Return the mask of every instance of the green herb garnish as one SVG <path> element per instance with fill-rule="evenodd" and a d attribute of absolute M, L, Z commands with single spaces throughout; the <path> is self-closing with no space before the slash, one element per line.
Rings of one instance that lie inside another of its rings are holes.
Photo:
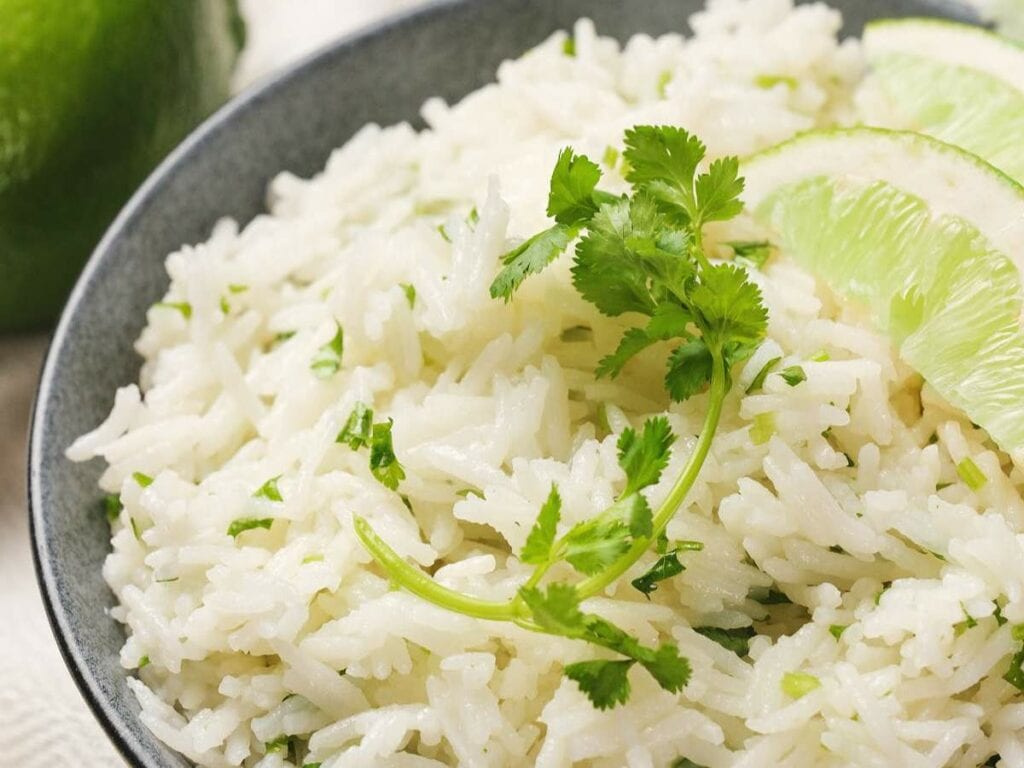
<path fill-rule="evenodd" d="M 973 491 L 978 491 L 987 484 L 988 478 L 984 473 L 969 456 L 957 464 L 957 473 L 967 486 Z"/>
<path fill-rule="evenodd" d="M 399 283 L 400 286 L 405 296 L 410 309 L 415 307 L 417 294 L 415 286 L 410 283 Z"/>
<path fill-rule="evenodd" d="M 144 488 L 148 487 L 154 482 L 154 478 L 141 472 L 133 472 L 132 475 L 133 480 L 141 487 Z"/>
<path fill-rule="evenodd" d="M 732 241 L 724 243 L 733 251 L 734 257 L 758 269 L 762 268 L 775 250 L 775 246 L 765 239 L 758 241 Z"/>
<path fill-rule="evenodd" d="M 696 632 L 712 640 L 741 657 L 749 655 L 749 640 L 757 635 L 752 626 L 730 629 L 706 626 L 693 628 Z"/>
<path fill-rule="evenodd" d="M 784 369 L 780 374 L 784 380 L 790 387 L 794 387 L 805 381 L 807 377 L 803 368 L 797 364 Z"/>
<path fill-rule="evenodd" d="M 256 529 L 265 529 L 269 530 L 274 522 L 274 518 L 253 518 L 252 517 L 235 519 L 228 527 L 226 533 L 233 538 L 246 531 Z"/>
<path fill-rule="evenodd" d="M 252 494 L 253 498 L 261 498 L 277 502 L 282 502 L 283 498 L 278 487 L 278 482 L 282 475 L 278 475 L 268 480 Z"/>
<path fill-rule="evenodd" d="M 400 482 L 405 479 L 405 473 L 393 450 L 392 433 L 393 419 L 388 418 L 387 422 L 373 424 L 370 445 L 370 470 L 374 477 L 386 487 L 392 490 L 396 490 Z"/>
<path fill-rule="evenodd" d="M 626 478 L 623 489 L 609 508 L 558 535 L 562 500 L 553 486 L 520 556 L 534 570 L 515 596 L 505 601 L 489 601 L 444 587 L 397 554 L 361 517 L 354 517 L 355 533 L 395 585 L 448 610 L 483 619 L 512 622 L 528 630 L 582 640 L 615 653 L 619 657 L 569 664 L 564 671 L 600 710 L 625 702 L 630 694 L 629 671 L 639 664 L 666 690 L 677 693 L 690 679 L 690 666 L 672 642 L 649 648 L 600 616 L 583 612 L 580 604 L 618 580 L 655 545 L 666 558 L 670 553 L 664 531 L 695 483 L 711 447 L 735 364 L 748 359 L 766 334 L 767 314 L 759 291 L 742 268 L 732 264 L 711 264 L 703 246 L 703 225 L 732 218 L 742 210 L 738 159 L 731 157 L 714 160 L 703 174 L 696 172 L 705 155 L 704 145 L 683 128 L 642 126 L 626 131 L 623 172 L 633 191 L 628 195 L 613 195 L 597 189 L 602 173 L 598 164 L 565 148 L 552 173 L 547 212 L 555 223 L 507 253 L 491 288 L 491 296 L 509 302 L 525 278 L 544 269 L 578 239 L 571 278 L 578 293 L 604 315 L 640 314 L 644 323 L 625 332 L 616 350 L 602 359 L 596 375 L 615 377 L 632 358 L 657 342 L 669 345 L 670 353 L 664 388 L 677 402 L 707 391 L 707 407 L 702 432 L 665 498 L 652 510 L 644 491 L 661 479 L 675 437 L 665 417 L 649 419 L 640 430 L 624 429 L 618 440 L 618 459 Z M 652 573 L 637 580 L 643 592 L 677 568 L 668 558 Z M 551 568 L 562 561 L 578 572 L 576 580 L 542 583 Z"/>
<path fill-rule="evenodd" d="M 336 332 L 331 340 L 319 348 L 310 365 L 315 376 L 322 379 L 327 379 L 333 376 L 340 369 L 341 365 L 344 347 L 344 333 L 340 324 L 336 322 Z"/>
<path fill-rule="evenodd" d="M 354 451 L 370 444 L 373 424 L 373 410 L 361 402 L 357 401 L 344 426 L 337 436 L 335 442 L 348 445 Z"/>
<path fill-rule="evenodd" d="M 265 752 L 268 754 L 274 752 L 287 750 L 289 745 L 290 737 L 287 735 L 282 735 L 265 744 Z"/>
<path fill-rule="evenodd" d="M 801 672 L 788 672 L 783 675 L 780 684 L 783 691 L 790 698 L 797 699 L 801 698 L 807 694 L 821 686 L 821 682 L 817 677 L 807 673 Z"/>
<path fill-rule="evenodd" d="M 769 360 L 760 370 L 747 388 L 745 393 L 749 394 L 761 389 L 768 375 L 777 364 L 781 361 L 781 357 L 776 357 Z"/>
<path fill-rule="evenodd" d="M 191 318 L 193 310 L 191 304 L 187 302 L 165 302 L 158 302 L 153 306 L 177 311 L 187 320 Z"/>
<path fill-rule="evenodd" d="M 109 522 L 115 521 L 120 515 L 123 508 L 123 504 L 118 494 L 109 494 L 104 497 L 103 503 L 104 512 Z"/>

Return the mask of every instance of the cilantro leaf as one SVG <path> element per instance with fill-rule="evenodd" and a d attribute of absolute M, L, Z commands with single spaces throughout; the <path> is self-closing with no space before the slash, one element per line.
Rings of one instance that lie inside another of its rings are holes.
<path fill-rule="evenodd" d="M 387 422 L 373 424 L 370 448 L 370 470 L 374 477 L 386 487 L 392 490 L 396 490 L 400 482 L 405 479 L 406 475 L 394 452 L 392 436 L 393 419 L 389 418 Z"/>
<path fill-rule="evenodd" d="M 744 188 L 744 180 L 739 175 L 739 161 L 737 157 L 724 157 L 712 162 L 708 172 L 697 177 L 695 184 L 697 207 L 692 219 L 697 226 L 708 222 L 728 220 L 738 215 L 743 209 L 743 204 L 739 198 Z"/>
<path fill-rule="evenodd" d="M 551 559 L 552 549 L 555 540 L 557 525 L 560 519 L 561 499 L 556 485 L 552 484 L 548 498 L 541 508 L 538 518 L 527 538 L 521 554 L 521 559 L 524 563 L 537 565 L 547 562 Z"/>
<path fill-rule="evenodd" d="M 760 341 L 767 329 L 767 311 L 763 304 L 760 288 L 748 280 L 744 270 L 732 264 L 710 265 L 702 271 L 700 282 L 690 293 L 690 298 L 699 316 L 699 323 L 709 344 L 715 343 L 723 345 L 727 342 L 755 343 Z"/>
<path fill-rule="evenodd" d="M 322 379 L 327 379 L 333 376 L 340 369 L 341 365 L 344 347 L 344 333 L 341 325 L 336 322 L 336 332 L 330 341 L 320 347 L 311 362 L 310 367 L 316 377 Z"/>
<path fill-rule="evenodd" d="M 671 643 L 664 643 L 652 654 L 645 654 L 637 660 L 649 672 L 664 690 L 675 693 L 683 689 L 689 681 L 691 674 L 691 670 L 688 660 L 680 656 L 676 645 Z"/>
<path fill-rule="evenodd" d="M 742 658 L 749 654 L 749 640 L 757 634 L 752 627 L 746 627 L 727 629 L 716 627 L 706 626 L 704 627 L 695 627 L 694 631 L 714 641 L 728 650 L 732 651 Z"/>
<path fill-rule="evenodd" d="M 278 482 L 282 475 L 278 475 L 268 480 L 252 494 L 253 498 L 263 498 L 271 501 L 282 502 L 283 498 L 278 487 Z"/>
<path fill-rule="evenodd" d="M 629 670 L 635 663 L 632 659 L 611 661 L 603 660 L 585 661 L 567 665 L 564 670 L 565 676 L 576 682 L 580 689 L 597 709 L 604 710 L 612 708 L 627 701 L 631 690 L 628 675 Z"/>
<path fill-rule="evenodd" d="M 491 298 L 503 298 L 507 303 L 527 276 L 540 272 L 565 251 L 568 245 L 578 234 L 578 228 L 561 224 L 557 224 L 530 238 L 503 256 L 502 261 L 504 267 L 495 278 L 490 287 Z"/>
<path fill-rule="evenodd" d="M 654 565 L 643 575 L 631 581 L 632 586 L 649 598 L 650 594 L 658 589 L 657 582 L 669 579 L 683 572 L 685 568 L 678 558 L 677 552 L 673 551 L 660 557 Z"/>
<path fill-rule="evenodd" d="M 630 244 L 635 240 L 651 240 L 659 227 L 659 215 L 652 198 L 638 195 L 631 200 L 621 200 L 601 206 L 590 222 L 588 233 L 577 245 L 574 265 L 572 269 L 574 286 L 583 298 L 592 304 L 605 315 L 616 316 L 628 312 L 637 312 L 649 315 L 654 311 L 655 301 L 651 295 L 649 285 L 650 271 L 645 261 Z"/>
<path fill-rule="evenodd" d="M 681 402 L 702 391 L 711 379 L 713 364 L 712 353 L 703 339 L 694 339 L 673 350 L 668 361 L 668 370 L 665 377 L 665 386 L 674 401 Z"/>
<path fill-rule="evenodd" d="M 667 419 L 661 416 L 649 419 L 645 422 L 641 436 L 637 435 L 636 431 L 630 428 L 622 432 L 617 443 L 619 465 L 625 471 L 627 478 L 626 486 L 620 498 L 624 498 L 658 482 L 662 472 L 667 465 L 670 455 L 670 450 L 675 438 Z"/>
<path fill-rule="evenodd" d="M 594 198 L 594 192 L 602 174 L 598 165 L 585 156 L 575 154 L 571 148 L 565 148 L 560 154 L 551 178 L 547 214 L 559 224 L 572 226 L 585 223 L 598 211 Z"/>
<path fill-rule="evenodd" d="M 617 516 L 606 515 L 602 514 L 573 526 L 562 540 L 563 558 L 578 571 L 587 576 L 601 572 L 629 549 L 632 540 L 629 524 Z"/>
<path fill-rule="evenodd" d="M 672 301 L 665 301 L 657 305 L 646 329 L 648 335 L 659 340 L 665 340 L 688 337 L 688 326 L 694 322 L 694 316 L 688 309 Z"/>
<path fill-rule="evenodd" d="M 370 444 L 373 422 L 373 410 L 364 403 L 357 402 L 342 429 L 336 437 L 335 442 L 348 445 L 353 451 Z"/>
<path fill-rule="evenodd" d="M 188 302 L 171 302 L 161 301 L 152 306 L 162 308 L 178 311 L 185 320 L 189 320 L 193 313 L 192 305 Z"/>
<path fill-rule="evenodd" d="M 242 532 L 259 528 L 270 530 L 274 521 L 274 518 L 240 518 L 231 522 L 226 531 L 227 534 L 233 538 L 237 537 Z"/>
<path fill-rule="evenodd" d="M 630 167 L 625 177 L 632 185 L 648 187 L 660 199 L 667 199 L 687 210 L 693 210 L 693 181 L 696 170 L 706 153 L 705 145 L 695 136 L 681 128 L 672 126 L 638 126 L 626 131 L 624 156 Z"/>
<path fill-rule="evenodd" d="M 685 757 L 680 757 L 675 761 L 673 762 L 670 768 L 707 768 L 706 766 L 697 763 Z"/>
<path fill-rule="evenodd" d="M 132 475 L 133 480 L 142 488 L 147 488 L 154 482 L 154 478 L 141 472 L 133 472 Z"/>
<path fill-rule="evenodd" d="M 584 615 L 579 608 L 580 601 L 576 588 L 569 584 L 556 582 L 549 585 L 546 590 L 536 587 L 525 587 L 519 590 L 519 595 L 530 610 L 534 620 L 539 626 L 554 633 L 572 638 L 581 638 L 585 631 Z"/>
<path fill-rule="evenodd" d="M 614 378 L 618 376 L 628 361 L 645 349 L 655 343 L 657 339 L 649 335 L 643 328 L 631 328 L 624 333 L 616 350 L 601 359 L 595 372 L 596 378 Z"/>
<path fill-rule="evenodd" d="M 282 735 L 270 741 L 265 743 L 265 751 L 267 754 L 278 751 L 285 751 L 288 749 L 290 737 L 287 735 Z"/>

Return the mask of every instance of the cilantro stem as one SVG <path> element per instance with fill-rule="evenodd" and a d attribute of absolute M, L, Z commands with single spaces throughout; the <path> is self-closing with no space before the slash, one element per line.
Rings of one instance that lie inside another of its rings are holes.
<path fill-rule="evenodd" d="M 480 619 L 500 621 L 512 621 L 529 618 L 529 612 L 522 610 L 514 601 L 496 602 L 473 597 L 442 586 L 421 570 L 409 564 L 382 539 L 373 530 L 367 521 L 359 516 L 353 516 L 355 533 L 371 555 L 386 571 L 391 580 L 418 597 L 442 607 Z"/>
<path fill-rule="evenodd" d="M 724 361 L 721 351 L 712 350 L 712 374 L 709 393 L 709 406 L 698 441 L 682 472 L 654 517 L 651 537 L 636 538 L 627 551 L 606 569 L 586 579 L 576 587 L 581 600 L 597 594 L 624 574 L 649 550 L 651 543 L 661 535 L 691 489 L 701 470 L 709 452 L 720 418 L 728 387 Z"/>

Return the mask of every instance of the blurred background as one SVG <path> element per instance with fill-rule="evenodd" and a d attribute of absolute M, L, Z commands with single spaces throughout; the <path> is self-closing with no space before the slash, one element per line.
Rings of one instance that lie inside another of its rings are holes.
<path fill-rule="evenodd" d="M 12 0 L 0 0 L 0 765 L 36 768 L 70 765 L 93 768 L 123 765 L 79 696 L 59 656 L 44 615 L 32 569 L 25 502 L 25 438 L 32 398 L 49 331 L 81 266 L 116 213 L 149 172 L 196 125 L 229 98 L 319 46 L 378 19 L 431 0 Z M 1008 34 L 1024 39 L 1024 0 L 970 0 Z"/>

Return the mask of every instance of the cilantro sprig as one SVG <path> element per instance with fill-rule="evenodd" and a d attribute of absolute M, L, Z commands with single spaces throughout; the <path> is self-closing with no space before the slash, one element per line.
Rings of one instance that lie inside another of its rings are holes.
<path fill-rule="evenodd" d="M 684 571 L 679 553 L 700 549 L 699 543 L 685 542 L 670 549 L 664 532 L 696 481 L 709 452 L 731 382 L 731 368 L 751 355 L 766 333 L 767 312 L 758 289 L 739 265 L 712 262 L 704 248 L 703 228 L 709 222 L 729 220 L 741 211 L 743 182 L 736 157 L 719 158 L 706 165 L 704 143 L 680 127 L 638 126 L 626 132 L 623 156 L 631 194 L 614 195 L 599 189 L 601 166 L 568 148 L 559 155 L 551 178 L 547 211 L 554 223 L 508 252 L 490 289 L 492 297 L 510 302 L 526 278 L 543 270 L 576 242 L 571 278 L 578 293 L 605 316 L 636 316 L 640 322 L 625 332 L 616 348 L 601 360 L 595 375 L 615 378 L 632 359 L 654 345 L 668 345 L 669 353 L 664 383 L 668 397 L 678 402 L 707 391 L 707 404 L 702 431 L 678 476 L 657 508 L 651 506 L 648 489 L 660 481 L 676 438 L 666 417 L 650 418 L 640 430 L 624 429 L 616 447 L 626 483 L 612 504 L 599 514 L 562 530 L 562 496 L 553 484 L 519 557 L 534 570 L 509 601 L 489 601 L 444 587 L 399 556 L 362 517 L 354 517 L 354 529 L 362 543 L 395 584 L 438 606 L 480 619 L 511 622 L 532 631 L 584 641 L 615 656 L 568 664 L 564 671 L 600 710 L 626 702 L 630 693 L 629 671 L 639 665 L 667 691 L 678 692 L 689 682 L 690 666 L 671 642 L 649 647 L 598 615 L 584 611 L 583 602 L 605 590 L 636 565 L 655 546 L 660 557 L 631 583 L 648 598 L 660 583 Z M 552 568 L 563 562 L 577 574 L 577 580 L 545 581 Z M 758 243 L 756 248 L 733 247 L 738 256 L 768 247 Z"/>

